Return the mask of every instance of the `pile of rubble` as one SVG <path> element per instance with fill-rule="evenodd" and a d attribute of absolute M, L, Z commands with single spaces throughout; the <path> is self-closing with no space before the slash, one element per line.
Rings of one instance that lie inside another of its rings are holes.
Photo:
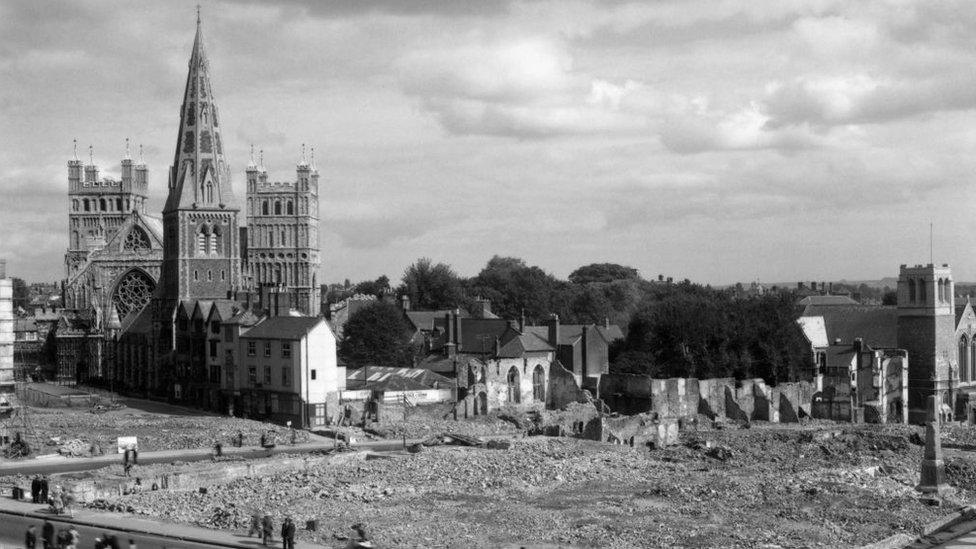
<path fill-rule="evenodd" d="M 382 546 L 485 545 L 536 543 L 594 546 L 808 546 L 831 547 L 867 544 L 901 531 L 915 536 L 924 524 L 949 511 L 921 504 L 914 489 L 921 449 L 908 439 L 915 428 L 891 429 L 875 426 L 821 429 L 754 426 L 750 429 L 706 431 L 684 436 L 681 445 L 652 451 L 567 438 L 528 437 L 515 440 L 508 447 L 489 451 L 481 441 L 460 434 L 432 437 L 415 453 L 338 459 L 300 471 L 235 481 L 200 492 L 143 492 L 117 501 L 139 513 L 212 528 L 246 531 L 252 511 L 271 512 L 278 523 L 288 514 L 299 524 L 318 519 L 319 530 L 299 532 L 299 538 L 323 543 L 348 530 L 349 524 L 366 521 Z M 976 464 L 949 464 L 949 477 L 976 479 Z M 959 487 L 963 498 L 972 496 L 973 480 Z M 437 517 L 451 517 L 450 529 Z"/>

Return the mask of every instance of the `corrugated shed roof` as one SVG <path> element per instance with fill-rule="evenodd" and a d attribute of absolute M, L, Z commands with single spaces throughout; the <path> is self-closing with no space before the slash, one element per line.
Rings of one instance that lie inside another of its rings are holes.
<path fill-rule="evenodd" d="M 428 369 L 418 368 L 403 368 L 376 366 L 369 366 L 347 371 L 347 388 L 362 387 L 367 381 L 365 376 L 368 375 L 368 383 L 370 388 L 374 388 L 379 384 L 395 379 L 405 379 L 423 389 L 429 389 L 453 387 L 453 380 Z"/>

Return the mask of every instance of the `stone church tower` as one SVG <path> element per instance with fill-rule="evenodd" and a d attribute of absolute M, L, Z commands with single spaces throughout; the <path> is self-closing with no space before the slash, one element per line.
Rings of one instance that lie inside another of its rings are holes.
<path fill-rule="evenodd" d="M 249 286 L 261 294 L 262 302 L 272 301 L 274 295 L 287 300 L 285 305 L 309 316 L 319 316 L 321 291 L 317 281 L 317 274 L 320 263 L 318 243 L 318 173 L 314 165 L 314 148 L 311 162 L 306 160 L 303 144 L 302 157 L 296 169 L 296 181 L 269 182 L 261 159 L 261 166 L 256 166 L 252 160 L 246 171 L 247 187 L 247 249 L 244 266 L 250 277 Z"/>
<path fill-rule="evenodd" d="M 898 318 L 897 323 L 897 339 L 899 347 L 908 351 L 909 363 L 909 422 L 920 423 L 925 420 L 925 404 L 929 395 L 940 394 L 945 404 L 954 406 L 952 392 L 954 381 L 958 379 L 956 368 L 955 316 L 951 268 L 946 264 L 939 266 L 930 264 L 911 267 L 902 264 L 900 268 L 897 293 Z"/>
<path fill-rule="evenodd" d="M 163 211 L 164 250 L 159 298 L 174 306 L 177 300 L 226 298 L 241 286 L 240 236 L 238 216 L 239 208 L 232 191 L 230 172 L 223 155 L 218 112 L 214 99 L 202 37 L 199 16 L 189 67 L 173 164 L 170 169 L 168 195 Z"/>

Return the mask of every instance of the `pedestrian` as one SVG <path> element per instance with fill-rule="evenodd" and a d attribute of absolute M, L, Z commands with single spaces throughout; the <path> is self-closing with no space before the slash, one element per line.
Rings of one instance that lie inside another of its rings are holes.
<path fill-rule="evenodd" d="M 74 502 L 74 496 L 68 491 L 66 490 L 62 492 L 62 502 L 64 511 L 69 517 L 73 517 L 72 506 Z"/>
<path fill-rule="evenodd" d="M 49 480 L 46 476 L 42 476 L 40 483 L 40 499 L 39 503 L 48 503 Z"/>
<path fill-rule="evenodd" d="M 31 496 L 33 504 L 39 503 L 40 491 L 40 475 L 35 475 L 31 482 Z"/>
<path fill-rule="evenodd" d="M 80 534 L 77 529 L 75 525 L 69 527 L 67 534 L 67 540 L 68 542 L 67 549 L 76 549 L 79 547 L 80 539 Z"/>
<path fill-rule="evenodd" d="M 41 536 L 42 546 L 43 549 L 52 549 L 55 538 L 55 530 L 53 524 L 46 520 L 42 526 Z"/>
<path fill-rule="evenodd" d="M 270 514 L 265 514 L 262 520 L 262 543 L 266 546 L 273 542 L 273 537 L 274 525 L 273 520 Z"/>
<path fill-rule="evenodd" d="M 239 430 L 237 435 L 236 442 L 237 447 L 242 447 L 244 442 L 244 436 L 243 432 Z"/>
<path fill-rule="evenodd" d="M 215 440 L 214 443 L 215 456 L 220 458 L 223 454 L 222 453 L 222 444 L 218 441 L 220 440 Z"/>
<path fill-rule="evenodd" d="M 248 533 L 248 537 L 251 537 L 252 534 L 261 534 L 261 529 L 260 525 L 261 519 L 260 513 L 256 510 L 254 510 L 251 515 L 250 526 Z"/>
<path fill-rule="evenodd" d="M 120 549 L 120 545 L 118 539 L 115 535 L 109 535 L 107 538 L 107 549 Z"/>
<path fill-rule="evenodd" d="M 136 447 L 132 447 L 132 464 L 137 466 L 138 462 L 138 451 Z"/>
<path fill-rule="evenodd" d="M 131 472 L 132 464 L 128 462 L 125 462 L 123 466 L 124 474 L 125 477 L 131 477 Z"/>
<path fill-rule="evenodd" d="M 285 520 L 282 525 L 281 533 L 283 549 L 294 549 L 294 539 L 296 528 L 291 516 L 288 516 Z"/>
<path fill-rule="evenodd" d="M 129 539 L 128 549 L 137 549 L 137 546 L 133 539 Z"/>
<path fill-rule="evenodd" d="M 60 528 L 57 533 L 56 537 L 57 547 L 60 549 L 67 549 L 69 541 L 69 534 L 67 528 Z"/>
<path fill-rule="evenodd" d="M 25 536 L 25 549 L 35 549 L 37 538 L 36 527 L 32 524 L 28 526 Z"/>

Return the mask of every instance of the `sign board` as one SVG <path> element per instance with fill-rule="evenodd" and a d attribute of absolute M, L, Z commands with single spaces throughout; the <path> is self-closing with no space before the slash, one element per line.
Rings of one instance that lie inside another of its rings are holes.
<path fill-rule="evenodd" d="M 138 451 L 138 444 L 136 436 L 128 436 L 124 437 L 118 437 L 117 442 L 117 453 L 122 454 L 126 450 L 130 449 Z"/>

